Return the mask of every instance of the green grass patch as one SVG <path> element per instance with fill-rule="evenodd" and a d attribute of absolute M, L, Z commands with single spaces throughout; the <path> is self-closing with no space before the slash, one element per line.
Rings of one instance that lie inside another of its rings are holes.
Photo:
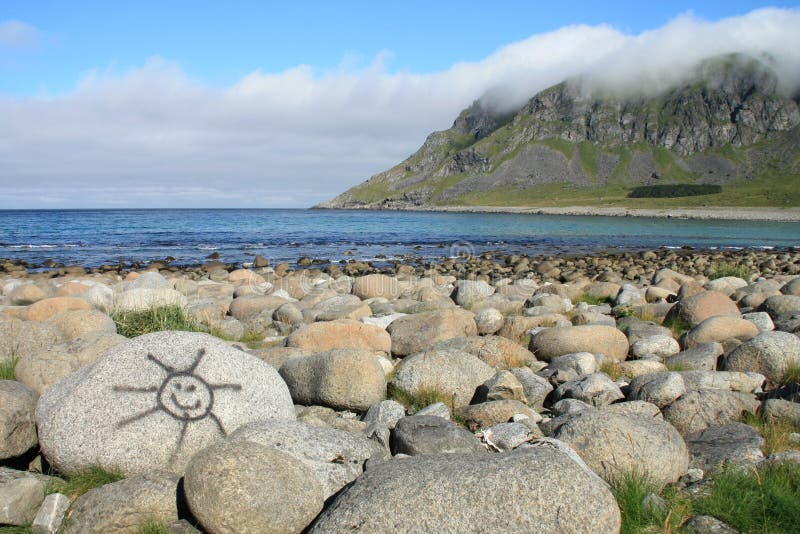
<path fill-rule="evenodd" d="M 47 489 L 47 493 L 53 493 L 58 492 L 66 495 L 73 501 L 91 489 L 103 486 L 126 478 L 120 473 L 106 470 L 100 467 L 91 467 L 91 468 L 78 472 L 62 475 L 63 481 L 57 481 L 48 485 Z"/>
<path fill-rule="evenodd" d="M 435 403 L 441 402 L 450 407 L 452 413 L 453 401 L 452 397 L 445 392 L 433 387 L 422 386 L 414 393 L 410 392 L 401 388 L 394 387 L 390 387 L 390 393 L 392 398 L 404 406 L 411 412 L 415 412 L 425 407 Z"/>
<path fill-rule="evenodd" d="M 30 534 L 33 532 L 31 526 L 0 526 L 0 534 Z"/>
<path fill-rule="evenodd" d="M 691 326 L 685 318 L 679 315 L 675 315 L 667 318 L 663 321 L 662 325 L 668 328 L 672 331 L 673 335 L 676 339 L 681 335 L 691 329 Z"/>
<path fill-rule="evenodd" d="M 113 313 L 112 318 L 116 323 L 118 334 L 131 338 L 153 332 L 169 330 L 174 330 L 195 332 L 204 330 L 189 319 L 181 307 L 177 306 L 168 306 L 140 312 Z"/>
<path fill-rule="evenodd" d="M 623 377 L 630 378 L 624 370 L 623 366 L 619 362 L 611 361 L 604 361 L 600 366 L 598 370 L 603 373 L 609 376 L 612 380 L 616 380 Z"/>
<path fill-rule="evenodd" d="M 573 304 L 585 303 L 589 305 L 599 305 L 608 304 L 614 300 L 607 297 L 598 297 L 590 295 L 585 294 L 576 298 L 573 302 Z"/>
<path fill-rule="evenodd" d="M 692 509 L 691 499 L 671 486 L 659 492 L 658 488 L 644 477 L 637 475 L 630 474 L 623 477 L 612 485 L 612 490 L 620 509 L 622 522 L 620 534 L 637 534 L 649 532 L 676 532 L 684 521 L 690 516 Z M 649 506 L 644 505 L 645 497 L 652 494 L 660 496 L 665 502 L 665 507 Z"/>
<path fill-rule="evenodd" d="M 716 262 L 711 266 L 706 274 L 710 279 L 714 279 L 731 276 L 741 278 L 748 282 L 754 273 L 754 270 L 748 266 L 732 262 L 720 261 L 721 262 Z"/>
<path fill-rule="evenodd" d="M 560 138 L 553 138 L 545 139 L 537 142 L 547 147 L 562 153 L 568 161 L 571 160 L 574 154 L 575 144 Z"/>
<path fill-rule="evenodd" d="M 17 363 L 20 358 L 13 356 L 10 359 L 0 362 L 0 380 L 15 380 L 15 368 Z"/>
<path fill-rule="evenodd" d="M 600 153 L 599 148 L 589 141 L 581 141 L 577 146 L 581 164 L 584 170 L 589 176 L 596 177 L 597 175 L 597 160 Z"/>
<path fill-rule="evenodd" d="M 686 365 L 685 363 L 674 362 L 672 363 L 664 363 L 668 371 L 675 372 L 690 371 L 695 370 L 690 366 Z"/>
<path fill-rule="evenodd" d="M 800 432 L 800 426 L 787 419 L 766 419 L 759 415 L 749 413 L 745 412 L 741 419 L 742 422 L 755 428 L 761 434 L 765 441 L 763 448 L 763 452 L 767 455 L 786 450 L 796 450 L 798 447 L 790 442 L 790 434 Z"/>
<path fill-rule="evenodd" d="M 169 530 L 168 526 L 165 522 L 156 520 L 150 520 L 143 525 L 138 529 L 137 534 L 168 534 Z"/>
<path fill-rule="evenodd" d="M 788 367 L 784 373 L 781 381 L 783 385 L 793 383 L 800 383 L 800 363 L 790 363 Z"/>
<path fill-rule="evenodd" d="M 672 185 L 664 184 L 662 185 L 640 186 L 633 189 L 628 195 L 629 198 L 670 198 L 717 194 L 722 192 L 722 187 L 718 185 L 686 184 L 678 184 Z"/>
<path fill-rule="evenodd" d="M 709 495 L 697 499 L 694 503 L 696 513 L 714 516 L 740 531 L 750 533 L 796 533 L 800 522 L 800 465 L 791 463 L 767 465 L 759 468 L 731 468 L 720 471 L 713 475 L 714 482 Z"/>
<path fill-rule="evenodd" d="M 660 146 L 653 146 L 651 149 L 653 157 L 660 174 L 663 178 L 671 179 L 680 182 L 688 182 L 696 179 L 696 173 L 689 172 L 681 167 L 678 162 L 678 157 L 668 149 Z"/>

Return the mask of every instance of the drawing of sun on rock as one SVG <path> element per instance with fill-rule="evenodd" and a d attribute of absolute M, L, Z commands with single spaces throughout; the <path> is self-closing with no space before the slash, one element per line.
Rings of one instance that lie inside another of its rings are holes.
<path fill-rule="evenodd" d="M 181 450 L 187 429 L 190 423 L 210 418 L 223 436 L 227 436 L 227 432 L 219 418 L 213 411 L 215 391 L 224 389 L 241 391 L 241 384 L 211 384 L 197 374 L 196 370 L 206 353 L 205 349 L 201 348 L 190 366 L 185 369 L 178 369 L 164 363 L 152 353 L 147 353 L 147 359 L 162 368 L 167 373 L 160 385 L 146 386 L 117 385 L 112 389 L 119 392 L 155 394 L 155 406 L 118 422 L 116 427 L 121 428 L 158 412 L 163 412 L 182 422 L 176 450 Z"/>

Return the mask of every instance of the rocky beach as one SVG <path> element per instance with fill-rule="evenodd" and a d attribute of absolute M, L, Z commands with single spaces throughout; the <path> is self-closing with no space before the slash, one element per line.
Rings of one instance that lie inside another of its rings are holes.
<path fill-rule="evenodd" d="M 711 251 L 685 248 L 583 255 L 466 254 L 441 260 L 378 265 L 349 259 L 319 264 L 309 257 L 275 265 L 260 257 L 243 265 L 212 258 L 200 265 L 171 267 L 169 260 L 124 266 L 32 268 L 23 261 L 0 261 L 0 398 L 0 524 L 43 532 L 480 532 L 484 531 L 607 532 L 630 531 L 631 502 L 657 526 L 694 532 L 734 532 L 737 519 L 712 507 L 729 476 L 775 477 L 800 463 L 800 250 Z M 624 490 L 636 482 L 647 491 L 632 501 Z"/>

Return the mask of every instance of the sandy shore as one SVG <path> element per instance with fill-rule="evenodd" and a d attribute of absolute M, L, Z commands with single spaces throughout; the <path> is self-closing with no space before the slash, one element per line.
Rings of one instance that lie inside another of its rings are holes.
<path fill-rule="evenodd" d="M 433 207 L 418 207 L 402 211 L 428 211 L 474 213 L 506 213 L 562 215 L 601 216 L 632 217 L 649 217 L 707 220 L 739 220 L 762 221 L 800 222 L 800 208 L 761 208 L 757 207 L 682 208 L 647 209 L 613 207 L 574 206 L 564 207 L 524 207 L 502 206 L 437 206 Z"/>

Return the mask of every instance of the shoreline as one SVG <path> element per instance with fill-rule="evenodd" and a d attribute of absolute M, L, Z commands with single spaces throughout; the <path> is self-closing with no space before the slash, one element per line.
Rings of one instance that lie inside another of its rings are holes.
<path fill-rule="evenodd" d="M 485 213 L 578 216 L 637 217 L 671 219 L 717 220 L 784 222 L 800 222 L 800 207 L 785 208 L 769 207 L 746 207 L 742 208 L 732 207 L 702 208 L 665 208 L 661 209 L 647 208 L 604 207 L 586 206 L 544 207 L 509 206 L 421 206 L 388 208 L 364 207 L 330 208 L 316 206 L 308 209 L 334 210 L 385 211 L 446 212 L 453 213 Z"/>

